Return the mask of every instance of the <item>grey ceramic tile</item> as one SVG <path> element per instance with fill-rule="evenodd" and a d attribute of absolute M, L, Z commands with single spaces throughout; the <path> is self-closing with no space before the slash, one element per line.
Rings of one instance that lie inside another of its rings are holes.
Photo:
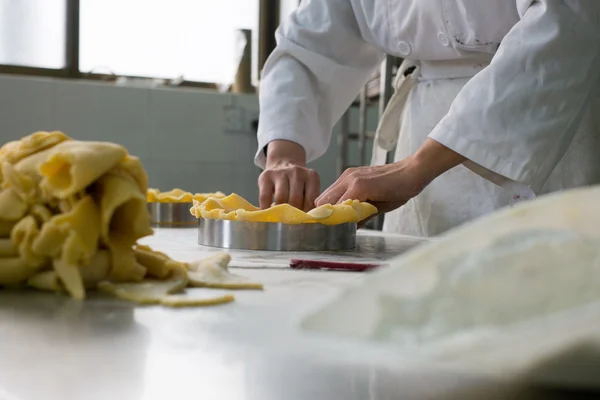
<path fill-rule="evenodd" d="M 180 188 L 192 192 L 208 192 L 221 191 L 227 194 L 236 193 L 246 198 L 252 202 L 256 202 L 258 197 L 258 189 L 257 182 L 259 170 L 255 168 L 249 168 L 244 164 L 220 163 L 214 163 L 198 161 L 186 162 L 172 162 L 164 160 L 150 160 L 146 166 L 149 176 L 150 186 L 165 190 L 169 190 L 173 188 Z"/>
<path fill-rule="evenodd" d="M 228 96 L 209 92 L 174 89 L 160 89 L 151 91 L 151 101 L 150 110 L 154 126 L 150 141 L 152 148 L 152 158 L 179 161 L 226 162 L 235 158 L 237 142 L 235 137 L 223 134 L 223 108 L 228 105 Z"/>
<path fill-rule="evenodd" d="M 151 159 L 146 165 L 150 186 L 158 188 L 162 190 L 169 190 L 175 188 L 180 188 L 192 192 L 232 191 L 232 168 L 230 164 L 226 163 L 209 163 L 198 161 L 185 161 L 175 162 L 159 159 Z"/>
<path fill-rule="evenodd" d="M 6 76 L 0 76 L 0 120 L 2 124 L 0 131 L 0 144 L 8 141 L 17 139 L 38 130 L 51 130 L 57 128 L 54 122 L 53 113 L 53 88 L 54 84 L 52 80 Z"/>
<path fill-rule="evenodd" d="M 149 156 L 148 144 L 151 128 L 151 122 L 148 117 L 149 111 L 148 104 L 149 90 L 141 88 L 116 87 L 108 84 L 98 84 L 83 82 L 57 82 L 55 90 L 56 106 L 56 125 L 75 138 L 85 140 L 93 140 L 112 141 L 123 145 L 133 154 L 139 156 L 143 159 Z"/>
<path fill-rule="evenodd" d="M 234 141 L 235 145 L 230 146 L 227 153 L 232 162 L 239 164 L 244 164 L 249 168 L 254 167 L 254 158 L 258 144 L 255 134 L 251 132 L 246 133 L 226 134 L 231 137 L 227 139 Z"/>
<path fill-rule="evenodd" d="M 260 171 L 253 165 L 253 157 L 256 150 L 256 139 L 254 133 L 224 133 L 224 107 L 234 105 L 242 106 L 249 116 L 258 111 L 257 96 L 236 96 L 205 91 L 178 89 L 147 89 L 115 87 L 97 83 L 53 81 L 28 78 L 0 77 L 0 119 L 4 123 L 0 135 L 2 141 L 12 140 L 39 129 L 60 129 L 77 138 L 114 141 L 125 145 L 134 154 L 139 156 L 149 173 L 151 184 L 165 190 L 179 186 L 192 191 L 213 191 L 236 192 L 254 201 L 258 191 L 255 181 Z M 310 165 L 320 173 L 324 189 L 336 179 L 337 134 L 339 130 L 336 126 L 330 147 L 323 157 Z M 356 157 L 353 149 L 351 157 Z"/>
<path fill-rule="evenodd" d="M 175 89 L 159 89 L 151 91 L 151 111 L 154 127 L 152 138 L 153 157 L 174 160 L 198 160 L 206 162 L 238 162 L 251 163 L 256 149 L 256 134 L 251 128 L 251 121 L 257 116 L 258 104 L 256 97 L 246 95 L 241 98 L 227 94 L 220 94 L 212 92 Z M 242 132 L 232 133 L 226 131 L 225 114 L 228 107 L 239 107 L 242 111 L 243 126 L 248 129 Z"/>
<path fill-rule="evenodd" d="M 258 206 L 258 185 L 257 183 L 259 171 L 241 167 L 239 167 L 234 170 L 234 175 L 232 181 L 234 186 L 232 191 L 242 196 L 252 203 Z"/>

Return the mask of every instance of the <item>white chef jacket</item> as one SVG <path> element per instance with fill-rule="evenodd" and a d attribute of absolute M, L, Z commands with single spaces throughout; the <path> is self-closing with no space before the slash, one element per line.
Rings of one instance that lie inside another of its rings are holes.
<path fill-rule="evenodd" d="M 385 53 L 411 60 L 434 63 L 440 61 L 488 58 L 492 61 L 461 87 L 446 113 L 429 132 L 430 137 L 466 157 L 477 172 L 485 170 L 531 187 L 535 193 L 540 192 L 554 168 L 566 152 L 579 126 L 585 105 L 594 94 L 600 74 L 600 0 L 306 0 L 277 31 L 277 46 L 264 68 L 260 91 L 260 119 L 258 133 L 259 148 L 254 161 L 264 168 L 264 148 L 271 140 L 284 139 L 303 145 L 309 162 L 324 154 L 330 141 L 332 128 L 353 100 L 361 87 L 379 66 Z"/>

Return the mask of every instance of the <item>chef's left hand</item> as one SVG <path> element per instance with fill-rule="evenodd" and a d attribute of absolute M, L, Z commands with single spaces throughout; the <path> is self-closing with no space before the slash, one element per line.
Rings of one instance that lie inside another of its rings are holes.
<path fill-rule="evenodd" d="M 316 206 L 327 204 L 337 204 L 349 199 L 368 202 L 376 206 L 381 214 L 387 212 L 403 205 L 411 198 L 417 195 L 426 185 L 414 163 L 410 158 L 395 163 L 381 166 L 351 168 L 346 170 L 337 181 L 318 197 L 315 202 Z"/>
<path fill-rule="evenodd" d="M 465 158 L 459 154 L 431 139 L 427 139 L 424 145 L 413 155 L 395 163 L 381 166 L 350 168 L 343 173 L 338 180 L 318 197 L 315 202 L 316 206 L 327 204 L 338 204 L 348 199 L 357 200 L 370 203 L 377 207 L 380 213 L 388 212 L 405 204 L 408 200 L 417 195 L 435 178 L 451 168 L 464 162 Z"/>

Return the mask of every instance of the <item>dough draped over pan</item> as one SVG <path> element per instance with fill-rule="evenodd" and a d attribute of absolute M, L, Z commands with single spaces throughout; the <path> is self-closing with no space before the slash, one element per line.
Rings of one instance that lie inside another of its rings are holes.
<path fill-rule="evenodd" d="M 0 147 L 0 286 L 27 286 L 41 290 L 66 292 L 76 299 L 85 299 L 86 289 L 99 288 L 120 298 L 144 304 L 161 304 L 174 307 L 210 305 L 234 301 L 231 294 L 219 294 L 206 290 L 197 297 L 174 295 L 184 291 L 191 281 L 187 274 L 198 274 L 197 265 L 178 262 L 164 254 L 137 244 L 138 240 L 153 233 L 147 208 L 148 180 L 146 173 L 138 158 L 129 155 L 126 149 L 114 143 L 77 141 L 60 132 L 44 132 L 40 131 Z M 219 279 L 226 283 L 236 278 L 240 282 L 245 279 L 226 273 L 227 259 Z"/>
<path fill-rule="evenodd" d="M 377 213 L 377 208 L 369 203 L 352 200 L 347 200 L 340 204 L 333 205 L 329 204 L 323 205 L 312 210 L 307 213 L 288 204 L 276 205 L 264 210 L 259 209 L 240 196 L 234 193 L 226 197 L 210 197 L 204 201 L 194 200 L 193 206 L 190 210 L 191 214 L 198 218 L 256 222 L 265 222 L 291 224 L 316 223 L 327 225 L 336 225 L 346 223 L 359 222 Z"/>
<path fill-rule="evenodd" d="M 226 196 L 222 192 L 209 193 L 197 193 L 193 194 L 177 188 L 167 192 L 160 192 L 160 190 L 151 188 L 147 190 L 147 202 L 179 203 L 190 203 L 194 200 L 201 202 L 205 201 L 208 197 L 221 198 Z"/>

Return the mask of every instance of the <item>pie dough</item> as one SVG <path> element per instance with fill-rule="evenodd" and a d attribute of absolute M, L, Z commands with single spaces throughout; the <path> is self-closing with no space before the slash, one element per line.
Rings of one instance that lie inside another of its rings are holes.
<path fill-rule="evenodd" d="M 200 261 L 189 263 L 188 274 L 190 286 L 229 289 L 246 289 L 263 290 L 263 284 L 251 282 L 248 278 L 230 273 L 227 267 L 231 260 L 230 254 L 225 252 L 220 252 L 214 256 Z"/>
<path fill-rule="evenodd" d="M 100 282 L 98 286 L 99 289 L 113 294 L 120 299 L 127 300 L 142 304 L 160 304 L 163 299 L 169 295 L 183 291 L 187 285 L 188 281 L 185 269 L 181 266 L 172 268 L 167 279 L 161 280 L 148 280 L 136 283 L 115 283 L 107 281 Z"/>
<path fill-rule="evenodd" d="M 307 213 L 288 204 L 275 205 L 267 209 L 262 210 L 251 204 L 240 196 L 234 193 L 226 197 L 210 197 L 204 201 L 194 200 L 193 206 L 190 210 L 191 214 L 198 218 L 256 222 L 265 222 L 291 224 L 316 223 L 327 225 L 336 225 L 346 223 L 359 222 L 377 213 L 377 208 L 369 203 L 352 200 L 347 200 L 337 205 L 326 204 L 312 210 Z"/>
<path fill-rule="evenodd" d="M 188 202 L 191 203 L 194 199 L 201 202 L 205 200 L 210 197 L 221 198 L 226 196 L 222 192 L 208 193 L 197 193 L 193 194 L 182 190 L 177 188 L 167 192 L 161 192 L 157 189 L 151 189 L 153 188 L 147 190 L 147 202 L 165 202 L 169 203 L 173 202 L 182 203 Z"/>
<path fill-rule="evenodd" d="M 153 233 L 147 208 L 147 175 L 139 159 L 128 154 L 122 146 L 113 143 L 75 141 L 61 132 L 36 132 L 20 140 L 8 143 L 0 148 L 0 286 L 27 286 L 41 290 L 66 292 L 76 299 L 84 299 L 87 289 L 99 288 L 120 298 L 143 304 L 161 304 L 174 307 L 218 304 L 233 301 L 233 295 L 196 290 L 186 296 L 178 295 L 193 283 L 197 286 L 200 265 L 210 265 L 199 262 L 191 264 L 181 263 L 146 246 L 137 245 L 138 240 Z M 243 279 L 227 273 L 228 258 L 218 265 L 225 270 L 219 275 L 213 275 L 209 283 L 214 287 L 242 288 Z M 217 193 L 212 196 L 216 198 L 223 194 Z"/>

